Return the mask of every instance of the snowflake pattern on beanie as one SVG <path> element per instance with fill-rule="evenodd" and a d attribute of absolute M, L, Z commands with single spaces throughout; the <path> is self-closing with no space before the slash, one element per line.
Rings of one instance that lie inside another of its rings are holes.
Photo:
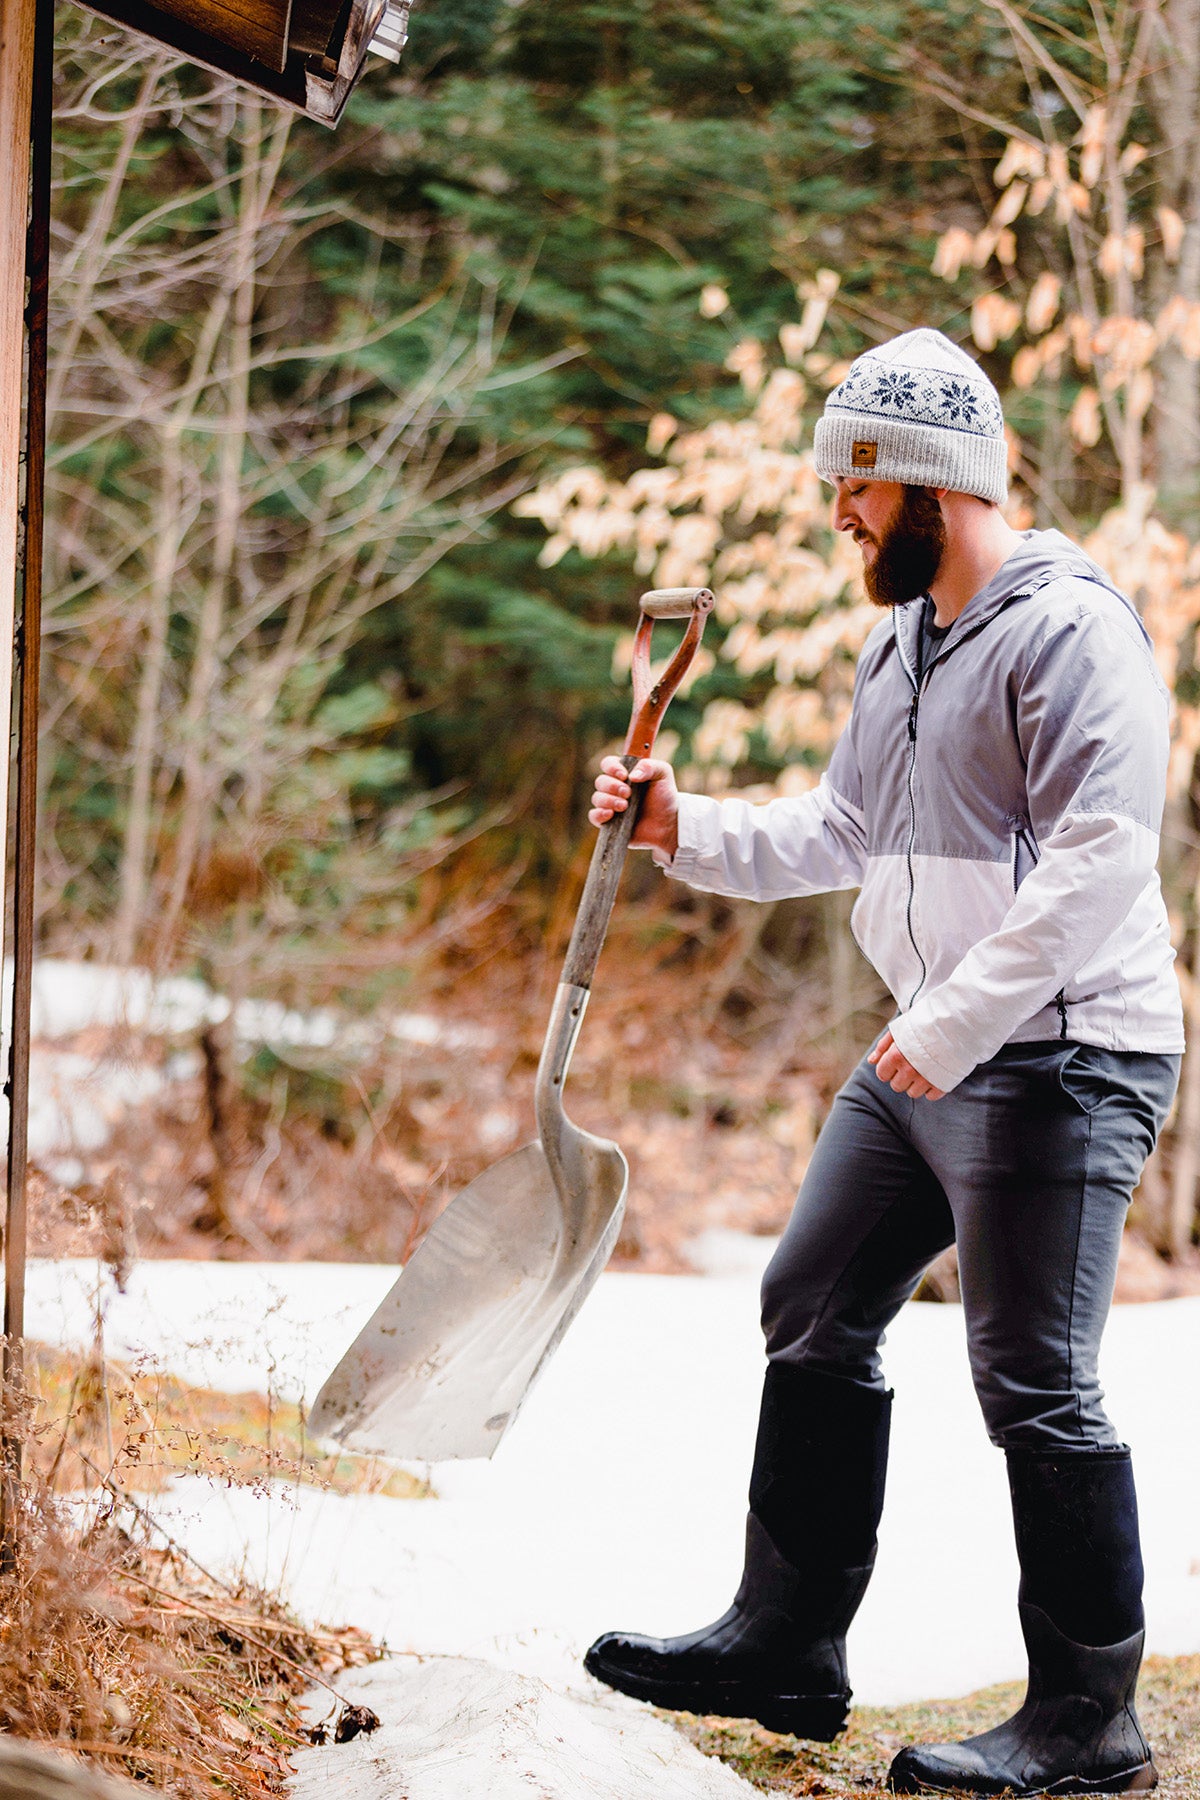
<path fill-rule="evenodd" d="M 978 383 L 932 370 L 914 370 L 882 363 L 868 355 L 859 358 L 841 384 L 831 393 L 826 405 L 863 413 L 904 418 L 919 423 L 995 436 L 1004 430 L 1002 412 L 984 376 Z"/>
<path fill-rule="evenodd" d="M 814 434 L 814 465 L 821 478 L 891 481 L 963 492 L 999 504 L 1007 494 L 1008 448 L 999 396 L 984 370 L 970 355 L 939 331 L 921 326 L 863 353 L 850 366 L 840 384 L 829 395 Z"/>

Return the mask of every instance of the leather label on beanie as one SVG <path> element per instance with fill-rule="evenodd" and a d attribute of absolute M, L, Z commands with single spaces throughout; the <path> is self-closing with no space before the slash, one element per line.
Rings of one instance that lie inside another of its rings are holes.
<path fill-rule="evenodd" d="M 877 445 L 874 441 L 855 440 L 852 445 L 851 460 L 853 468 L 875 468 L 877 459 Z"/>

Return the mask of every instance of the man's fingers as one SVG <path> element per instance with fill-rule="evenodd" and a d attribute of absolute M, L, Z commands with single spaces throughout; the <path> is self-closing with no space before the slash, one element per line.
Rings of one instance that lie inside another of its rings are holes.
<path fill-rule="evenodd" d="M 894 1043 L 890 1033 L 885 1033 L 868 1057 L 868 1062 L 874 1065 L 877 1076 L 897 1093 L 905 1094 L 914 1099 L 944 1099 L 944 1091 L 937 1088 L 913 1066 Z"/>
<path fill-rule="evenodd" d="M 600 769 L 604 775 L 615 777 L 622 781 L 646 782 L 654 780 L 668 765 L 645 760 L 640 761 L 631 769 L 627 771 L 624 762 L 615 756 L 607 756 L 601 759 Z"/>
<path fill-rule="evenodd" d="M 652 782 L 660 772 L 651 761 L 640 761 L 628 772 L 622 760 L 613 755 L 602 758 L 600 766 L 601 772 L 595 779 L 594 788 L 587 817 L 595 827 L 608 822 L 618 813 L 626 810 L 632 796 L 632 785 Z"/>
<path fill-rule="evenodd" d="M 595 827 L 610 821 L 615 813 L 626 810 L 631 794 L 631 788 L 623 778 L 624 772 L 622 766 L 614 759 L 605 759 L 614 764 L 621 778 L 613 774 L 602 774 L 596 777 L 588 818 Z"/>

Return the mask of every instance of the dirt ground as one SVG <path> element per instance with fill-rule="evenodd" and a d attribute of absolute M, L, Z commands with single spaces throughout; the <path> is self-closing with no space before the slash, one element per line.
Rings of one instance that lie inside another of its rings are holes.
<path fill-rule="evenodd" d="M 184 1070 L 153 1101 L 123 1116 L 103 1150 L 81 1155 L 66 1181 L 61 1157 L 34 1168 L 31 1185 L 31 1251 L 39 1255 L 103 1254 L 120 1265 L 136 1256 L 402 1262 L 453 1195 L 477 1173 L 535 1135 L 533 1081 L 558 969 L 556 957 L 510 951 L 431 978 L 421 990 L 420 1036 L 342 1052 L 231 1051 L 208 1040 L 172 1044 L 96 1030 L 42 1050 Z M 761 946 L 712 948 L 637 912 L 610 943 L 572 1066 L 565 1103 L 576 1122 L 619 1143 L 630 1164 L 629 1199 L 615 1266 L 658 1273 L 688 1270 L 690 1240 L 715 1227 L 773 1236 L 783 1228 L 831 1095 L 888 1017 L 877 983 L 860 960 L 838 979 L 793 990 L 761 973 Z M 1168 1265 L 1128 1232 L 1117 1297 L 1147 1301 L 1200 1290 L 1200 1263 Z M 952 1254 L 933 1271 L 926 1298 L 957 1297 Z"/>
<path fill-rule="evenodd" d="M 866 1795 L 886 1795 L 885 1779 L 891 1760 L 902 1747 L 912 1742 L 953 1740 L 988 1729 L 1010 1715 L 1024 1696 L 1021 1684 L 1005 1684 L 956 1700 L 925 1702 L 892 1709 L 855 1707 L 845 1734 L 829 1746 L 804 1743 L 737 1722 L 669 1715 L 704 1752 L 718 1756 L 764 1792 L 787 1796 L 825 1796 L 832 1800 L 863 1800 Z M 1139 1688 L 1138 1707 L 1161 1776 L 1157 1793 L 1164 1800 L 1200 1800 L 1200 1656 L 1146 1659 Z"/>

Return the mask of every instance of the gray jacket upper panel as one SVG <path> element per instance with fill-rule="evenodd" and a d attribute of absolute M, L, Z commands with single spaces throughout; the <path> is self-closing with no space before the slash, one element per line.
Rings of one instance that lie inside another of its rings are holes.
<path fill-rule="evenodd" d="M 955 622 L 920 684 L 917 757 L 912 758 L 908 724 L 914 696 L 921 602 L 898 608 L 871 633 L 859 660 L 852 720 L 829 765 L 831 785 L 866 814 L 869 854 L 920 854 L 1007 860 L 1014 828 L 1028 830 L 1035 842 L 1048 835 L 1068 808 L 1119 812 L 1157 832 L 1161 823 L 1168 749 L 1168 702 L 1145 629 L 1131 604 L 1089 559 L 1058 532 L 1033 533 Z M 908 798 L 910 759 L 916 787 L 915 842 Z"/>
<path fill-rule="evenodd" d="M 767 898 L 861 884 L 853 916 L 855 935 L 894 993 L 903 1015 L 893 1030 L 899 1045 L 938 1086 L 951 1086 L 1008 1040 L 1063 1035 L 1116 1049 L 1181 1050 L 1182 1020 L 1167 921 L 1155 867 L 1169 744 L 1169 700 L 1137 611 L 1088 557 L 1058 532 L 1034 532 L 960 615 L 916 683 L 921 603 L 898 608 L 871 633 L 860 656 L 851 719 L 816 793 L 759 807 L 681 796 L 680 849 L 668 871 L 700 887 Z"/>

